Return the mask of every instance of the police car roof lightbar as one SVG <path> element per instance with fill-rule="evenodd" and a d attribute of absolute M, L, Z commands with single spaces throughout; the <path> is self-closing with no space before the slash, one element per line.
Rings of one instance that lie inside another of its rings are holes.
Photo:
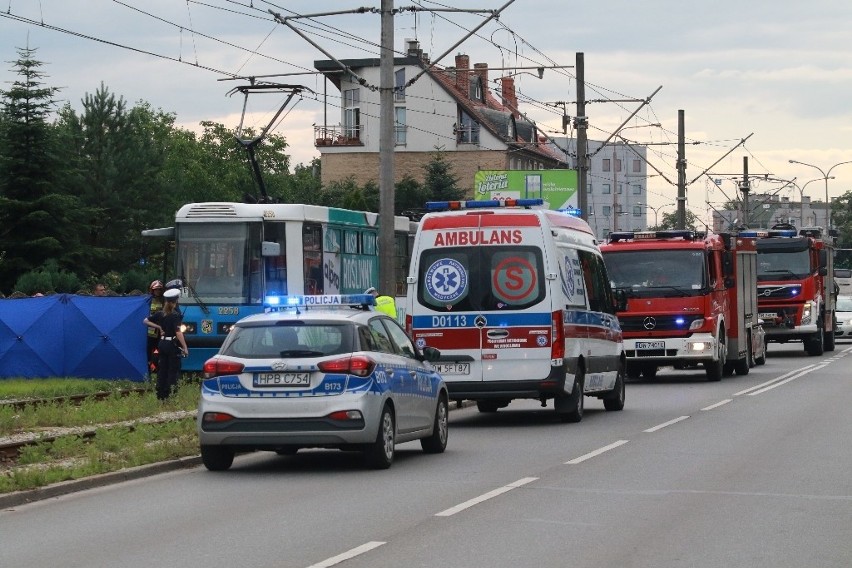
<path fill-rule="evenodd" d="M 372 294 L 346 294 L 342 295 L 301 295 L 287 296 L 269 295 L 264 298 L 264 307 L 267 312 L 272 311 L 298 310 L 300 308 L 358 307 L 375 306 L 375 299 Z"/>
<path fill-rule="evenodd" d="M 426 203 L 426 211 L 444 211 L 449 210 L 472 209 L 514 207 L 527 207 L 542 206 L 544 203 L 543 199 L 538 198 L 532 199 L 518 199 L 511 198 L 503 200 L 478 200 L 456 201 L 435 201 Z"/>

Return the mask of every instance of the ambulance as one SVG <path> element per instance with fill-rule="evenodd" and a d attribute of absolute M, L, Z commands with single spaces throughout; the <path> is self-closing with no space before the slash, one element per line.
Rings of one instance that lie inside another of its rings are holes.
<path fill-rule="evenodd" d="M 580 422 L 584 412 L 584 395 L 602 399 L 605 410 L 622 410 L 625 401 L 623 337 L 616 313 L 626 300 L 616 301 L 595 236 L 586 222 L 567 213 L 541 209 L 541 199 L 508 199 L 501 201 L 458 201 L 429 203 L 414 239 L 406 302 L 406 329 L 419 347 L 431 346 L 441 350 L 441 359 L 434 363 L 446 382 L 451 400 L 474 400 L 480 412 L 495 412 L 515 399 L 538 399 L 544 407 L 552 399 L 555 412 L 563 422 Z"/>

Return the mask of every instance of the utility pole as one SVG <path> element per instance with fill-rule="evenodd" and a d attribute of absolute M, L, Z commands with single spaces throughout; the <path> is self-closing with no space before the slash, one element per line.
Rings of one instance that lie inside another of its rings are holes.
<path fill-rule="evenodd" d="M 685 144 L 685 129 L 684 110 L 678 110 L 678 141 L 677 164 L 678 184 L 676 228 L 682 230 L 686 228 L 686 167 Z"/>
<path fill-rule="evenodd" d="M 379 288 L 381 294 L 393 296 L 397 294 L 395 282 L 394 209 L 394 150 L 395 144 L 393 88 L 394 82 L 393 64 L 394 50 L 394 23 L 393 0 L 382 0 L 381 5 L 380 99 L 380 128 L 379 159 L 380 163 L 379 182 L 380 205 L 379 210 Z"/>
<path fill-rule="evenodd" d="M 749 204 L 748 199 L 750 188 L 750 184 L 748 170 L 748 156 L 743 156 L 743 178 L 739 185 L 742 195 L 743 210 L 742 215 L 742 225 L 748 227 Z"/>
<path fill-rule="evenodd" d="M 577 86 L 577 115 L 575 125 L 577 133 L 577 168 L 578 172 L 577 203 L 581 218 L 587 222 L 589 218 L 587 180 L 588 173 L 587 152 L 587 130 L 588 122 L 585 112 L 584 56 L 583 52 L 577 52 L 575 65 Z"/>

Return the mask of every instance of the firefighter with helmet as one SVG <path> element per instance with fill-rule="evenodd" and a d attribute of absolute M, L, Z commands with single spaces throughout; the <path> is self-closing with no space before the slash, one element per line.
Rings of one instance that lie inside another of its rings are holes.
<path fill-rule="evenodd" d="M 149 293 L 151 296 L 150 302 L 149 317 L 155 313 L 163 309 L 165 287 L 162 281 L 158 280 L 153 280 L 149 286 Z M 159 335 L 155 329 L 149 327 L 147 334 L 147 360 L 149 373 L 156 370 L 157 366 L 157 357 L 155 354 L 159 340 Z"/>

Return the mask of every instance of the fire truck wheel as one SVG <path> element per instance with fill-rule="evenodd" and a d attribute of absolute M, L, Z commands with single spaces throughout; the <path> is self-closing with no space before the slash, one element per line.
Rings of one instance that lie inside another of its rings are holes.
<path fill-rule="evenodd" d="M 824 352 L 824 334 L 822 328 L 818 332 L 804 342 L 806 354 L 813 356 L 821 356 Z"/>
<path fill-rule="evenodd" d="M 833 330 L 830 332 L 825 332 L 824 337 L 824 350 L 830 352 L 834 351 L 836 342 L 835 341 L 835 333 Z"/>
<path fill-rule="evenodd" d="M 706 374 L 707 381 L 713 382 L 720 381 L 724 373 L 726 360 L 727 350 L 724 340 L 723 339 L 718 342 L 718 348 L 717 359 L 714 361 L 709 361 L 704 363 Z M 724 330 L 719 335 L 724 338 Z"/>
<path fill-rule="evenodd" d="M 652 380 L 656 377 L 658 369 L 656 365 L 651 364 L 647 364 L 642 367 L 642 375 L 645 380 Z"/>
<path fill-rule="evenodd" d="M 574 387 L 570 395 L 561 394 L 556 397 L 554 403 L 555 410 L 560 420 L 564 423 L 576 423 L 582 420 L 584 412 L 584 368 L 579 366 L 576 373 L 574 383 Z"/>

